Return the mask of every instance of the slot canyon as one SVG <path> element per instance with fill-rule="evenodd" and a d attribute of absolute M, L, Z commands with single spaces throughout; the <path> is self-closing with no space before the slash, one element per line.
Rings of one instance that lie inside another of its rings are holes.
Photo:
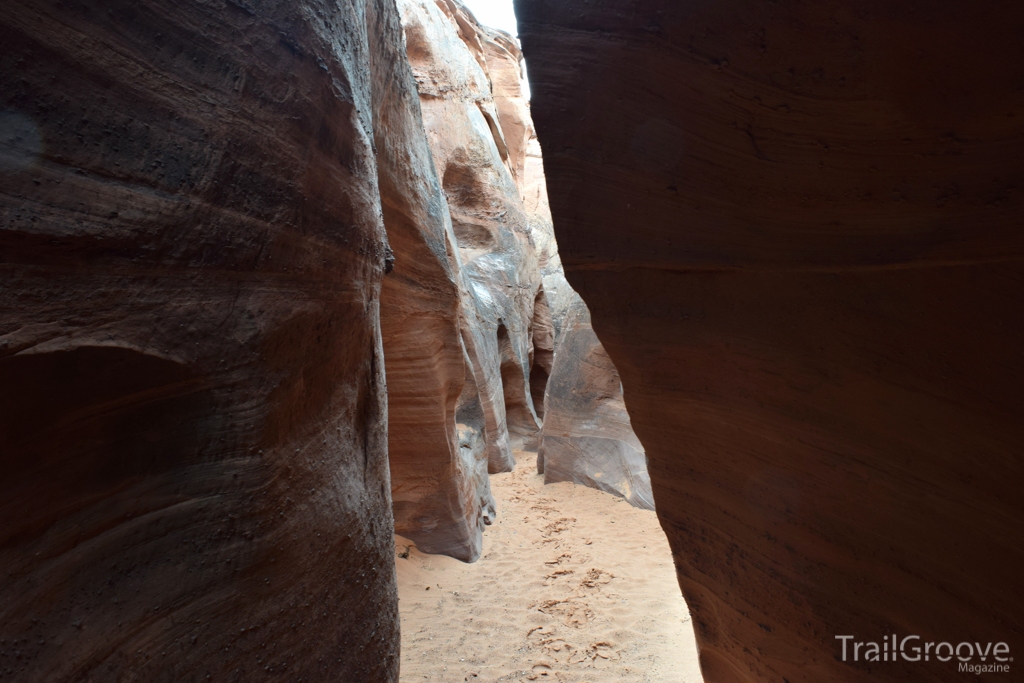
<path fill-rule="evenodd" d="M 473 681 L 788 683 L 960 680 L 970 664 L 1008 663 L 982 680 L 1013 680 L 1024 612 L 1024 245 L 1020 223 L 1024 144 L 1024 7 L 1006 3 L 752 0 L 515 0 L 519 36 L 486 25 L 460 0 L 6 0 L 0 13 L 0 587 L 0 681 L 282 681 L 379 683 Z M 897 660 L 890 639 L 976 644 L 974 659 Z M 886 658 L 845 657 L 844 637 L 885 644 Z M 470 634 L 488 651 L 462 653 Z"/>

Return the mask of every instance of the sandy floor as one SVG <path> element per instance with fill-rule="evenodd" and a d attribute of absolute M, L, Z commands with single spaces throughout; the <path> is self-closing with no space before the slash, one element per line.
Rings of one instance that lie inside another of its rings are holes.
<path fill-rule="evenodd" d="M 492 486 L 499 509 L 499 521 L 485 531 L 483 557 L 471 566 L 449 558 L 420 554 L 407 540 L 396 537 L 402 637 L 401 683 L 488 683 L 519 681 L 574 683 L 687 683 L 701 681 L 690 617 L 677 585 L 667 542 L 653 512 L 638 510 L 607 493 L 565 483 L 545 486 L 535 471 L 535 454 L 521 453 L 514 473 L 492 476 Z"/>

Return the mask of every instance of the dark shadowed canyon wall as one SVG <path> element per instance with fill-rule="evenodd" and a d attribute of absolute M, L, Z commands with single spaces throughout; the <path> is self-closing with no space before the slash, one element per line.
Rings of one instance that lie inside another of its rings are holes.
<path fill-rule="evenodd" d="M 397 680 L 397 607 L 393 572 L 384 370 L 378 322 L 379 288 L 390 259 L 381 213 L 381 189 L 389 194 L 385 219 L 398 221 L 414 200 L 421 179 L 407 167 L 406 155 L 421 153 L 422 130 L 414 119 L 415 90 L 401 47 L 401 27 L 392 1 L 307 2 L 296 3 L 5 2 L 0 10 L 0 144 L 0 568 L 0 672 L 11 681 L 251 681 L 273 679 L 388 681 Z"/>
<path fill-rule="evenodd" d="M 621 373 L 633 426 L 646 448 L 659 516 L 673 547 L 681 585 L 693 612 L 705 676 L 710 682 L 957 680 L 957 662 L 842 662 L 837 634 L 878 641 L 887 635 L 919 635 L 925 641 L 1005 642 L 1022 651 L 1024 468 L 1024 230 L 1021 225 L 1024 145 L 1024 46 L 1019 39 L 1024 8 L 1006 3 L 666 2 L 623 0 L 560 3 L 516 0 L 524 51 L 530 65 L 533 113 L 544 152 L 550 198 L 566 275 L 592 310 L 594 327 Z"/>

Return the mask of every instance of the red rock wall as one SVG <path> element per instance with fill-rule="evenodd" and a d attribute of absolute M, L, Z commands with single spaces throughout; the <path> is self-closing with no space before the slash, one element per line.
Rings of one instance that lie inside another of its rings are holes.
<path fill-rule="evenodd" d="M 388 387 L 389 452 L 396 531 L 413 540 L 423 552 L 442 553 L 470 562 L 479 557 L 484 523 L 494 515 L 480 424 L 476 429 L 460 424 L 479 415 L 479 399 L 463 341 L 461 275 L 450 217 L 422 122 L 418 93 L 406 60 L 404 44 L 389 46 L 399 51 L 406 88 L 384 87 L 389 107 L 378 129 L 397 131 L 388 144 L 378 144 L 378 159 L 387 159 L 397 172 L 381 180 L 384 220 L 395 261 L 394 269 L 384 281 L 380 304 Z"/>
<path fill-rule="evenodd" d="M 672 544 L 682 589 L 690 603 L 707 681 L 860 681 L 959 680 L 956 662 L 840 662 L 839 633 L 877 641 L 893 633 L 937 641 L 1006 642 L 1019 653 L 1024 602 L 1021 491 L 1024 412 L 1024 238 L 1020 227 L 1024 105 L 1021 7 L 995 3 L 811 3 L 610 1 L 586 4 L 517 0 L 523 49 L 530 66 L 533 113 L 544 152 L 552 209 L 567 277 L 591 307 L 595 329 L 621 373 L 633 425 L 647 450 L 659 516 Z"/>
<path fill-rule="evenodd" d="M 527 146 L 533 131 L 533 127 L 527 101 L 522 92 L 522 55 L 517 40 L 502 31 L 480 26 L 478 31 L 485 58 L 492 96 L 507 153 L 507 164 L 522 193 L 524 193 Z"/>
<path fill-rule="evenodd" d="M 402 56 L 397 12 L 387 1 L 274 3 L 13 2 L 1 7 L 0 175 L 0 661 L 5 681 L 254 681 L 271 679 L 396 681 L 398 641 L 378 298 L 388 256 L 378 186 L 395 199 L 386 216 L 403 212 L 401 156 L 409 144 L 411 84 Z"/>
<path fill-rule="evenodd" d="M 535 300 L 542 287 L 539 263 L 510 149 L 525 156 L 525 141 L 509 143 L 517 135 L 524 137 L 530 121 L 515 118 L 526 110 L 513 75 L 503 72 L 518 68 L 517 57 L 507 50 L 512 40 L 504 38 L 500 46 L 457 1 L 400 0 L 407 51 L 421 97 L 424 125 L 453 225 L 461 280 L 463 335 L 477 389 L 487 458 L 491 472 L 509 471 L 514 465 L 512 446 L 523 446 L 536 438 L 540 424 L 532 398 L 530 375 L 534 360 L 533 337 Z M 496 104 L 489 63 L 494 65 L 503 104 L 500 111 Z"/>
<path fill-rule="evenodd" d="M 476 561 L 481 550 L 483 528 L 496 514 L 487 474 L 513 468 L 512 446 L 524 446 L 537 439 L 543 395 L 553 356 L 554 335 L 541 281 L 540 262 L 522 195 L 527 139 L 532 127 L 519 84 L 519 49 L 511 37 L 482 28 L 460 3 L 425 0 L 401 0 L 406 49 L 422 104 L 403 104 L 399 117 L 419 119 L 422 107 L 424 135 L 394 157 L 404 156 L 409 169 L 393 188 L 383 185 L 384 217 L 396 264 L 383 289 L 382 322 L 389 388 L 390 451 L 396 530 L 426 552 L 447 554 L 465 561 Z"/>

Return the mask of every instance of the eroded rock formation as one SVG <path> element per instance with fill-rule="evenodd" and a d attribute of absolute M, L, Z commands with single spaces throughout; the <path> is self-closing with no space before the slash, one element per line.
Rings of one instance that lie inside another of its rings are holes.
<path fill-rule="evenodd" d="M 654 505 L 643 447 L 633 432 L 625 406 L 620 379 L 614 365 L 593 330 L 588 309 L 580 297 L 574 294 L 564 321 L 545 398 L 545 416 L 538 456 L 538 471 L 545 475 L 545 483 L 567 481 L 603 490 L 625 499 L 637 507 L 654 510 Z"/>
<path fill-rule="evenodd" d="M 0 670 L 13 681 L 254 681 L 272 679 L 387 681 L 397 680 L 397 607 L 393 573 L 384 372 L 378 323 L 378 292 L 389 258 L 380 208 L 383 189 L 386 220 L 410 212 L 425 174 L 409 169 L 409 155 L 421 154 L 422 130 L 414 122 L 416 96 L 402 50 L 398 14 L 389 0 L 287 3 L 13 2 L 0 7 L 2 56 L 0 197 Z"/>
<path fill-rule="evenodd" d="M 388 386 L 389 452 L 396 531 L 415 540 L 423 551 L 448 554 L 468 562 L 478 558 L 482 528 L 494 514 L 487 469 L 483 412 L 464 338 L 462 272 L 450 216 L 423 127 L 418 96 L 410 74 L 410 88 L 416 101 L 388 118 L 389 125 L 400 124 L 402 129 L 416 129 L 420 134 L 404 141 L 405 149 L 390 150 L 403 159 L 404 176 L 393 187 L 382 185 L 383 215 L 395 261 L 394 269 L 384 281 L 381 298 L 381 315 Z"/>
<path fill-rule="evenodd" d="M 407 211 L 399 222 L 421 247 L 409 251 L 385 214 L 397 264 L 396 278 L 384 284 L 384 333 L 391 393 L 392 470 L 397 531 L 428 552 L 448 554 L 471 562 L 480 554 L 482 526 L 495 514 L 485 473 L 511 470 L 513 447 L 538 448 L 540 426 L 545 416 L 545 393 L 555 360 L 555 342 L 575 296 L 565 280 L 554 237 L 539 145 L 521 89 L 521 54 L 514 38 L 481 26 L 459 2 L 404 0 L 400 2 L 407 50 L 421 96 L 424 121 L 445 198 L 442 211 L 420 198 L 429 211 Z M 613 489 L 640 505 L 651 505 L 641 449 L 637 448 L 620 400 L 593 393 L 592 401 L 561 396 L 556 464 L 550 476 Z M 574 351 L 587 355 L 598 340 L 575 319 Z M 599 367 L 590 364 L 587 382 L 619 381 L 609 360 Z M 609 426 L 574 428 L 573 420 L 611 415 Z M 419 224 L 433 225 L 435 249 L 424 249 Z M 451 309 L 457 304 L 462 324 L 461 343 L 453 332 Z M 586 474 L 604 471 L 618 483 L 606 484 Z M 564 372 L 572 373 L 583 359 L 563 362 Z M 600 453 L 588 454 L 592 439 L 602 439 Z M 464 371 L 453 361 L 460 349 L 466 358 Z M 579 388 L 567 373 L 562 386 Z M 406 261 L 417 264 L 406 273 L 401 265 Z M 486 467 L 476 459 L 483 453 Z"/>
<path fill-rule="evenodd" d="M 539 428 L 546 415 L 547 390 L 555 359 L 555 340 L 571 317 L 570 352 L 561 360 L 562 378 L 554 399 L 558 406 L 546 451 L 552 455 L 551 481 L 570 480 L 616 492 L 640 506 L 652 506 L 643 453 L 629 427 L 615 370 L 590 328 L 585 308 L 565 280 L 554 237 L 539 145 L 521 89 L 521 54 L 514 38 L 481 26 L 461 4 L 444 0 L 402 0 L 407 51 L 422 100 L 424 120 L 450 216 L 456 248 L 451 251 L 444 288 L 418 271 L 404 277 L 410 288 L 384 290 L 384 324 L 389 377 L 401 380 L 401 391 L 391 390 L 392 469 L 397 531 L 428 552 L 445 553 L 471 562 L 480 554 L 482 526 L 494 513 L 485 473 L 511 470 L 513 447 L 539 448 Z M 450 273 L 461 286 L 462 343 L 466 356 L 465 383 L 456 401 L 453 394 L 458 367 L 436 355 L 458 351 L 448 315 L 453 297 Z M 440 250 L 410 255 L 418 263 L 437 263 Z M 405 259 L 400 242 L 388 225 L 400 272 Z M 409 300 L 427 302 L 409 327 Z M 486 468 L 472 464 L 481 452 L 486 456 Z M 615 394 L 604 394 L 604 384 L 616 386 Z M 446 306 L 431 308 L 441 293 Z M 389 346 L 391 334 L 404 340 Z M 585 377 L 574 377 L 584 367 Z"/>
<path fill-rule="evenodd" d="M 405 0 L 400 2 L 407 50 L 421 98 L 422 114 L 434 166 L 426 173 L 423 164 L 431 155 L 417 148 L 415 165 L 428 181 L 394 221 L 384 214 L 396 259 L 395 278 L 385 282 L 382 312 L 390 394 L 391 455 L 397 532 L 416 541 L 420 549 L 473 562 L 480 554 L 482 528 L 495 514 L 486 474 L 513 468 L 512 448 L 536 441 L 540 422 L 539 409 L 553 353 L 553 331 L 543 292 L 539 260 L 522 194 L 527 142 L 533 127 L 520 88 L 520 54 L 512 37 L 482 28 L 459 3 Z M 400 239 L 393 221 L 409 239 Z"/>
<path fill-rule="evenodd" d="M 634 428 L 646 448 L 658 512 L 673 548 L 681 585 L 692 609 L 708 682 L 959 680 L 957 666 L 939 662 L 842 662 L 837 633 L 878 641 L 887 634 L 915 634 L 932 641 L 1006 642 L 1019 652 L 1024 602 L 1020 453 L 1024 451 L 1024 361 L 1024 243 L 1020 226 L 1022 175 L 1022 5 L 936 2 L 924 14 L 900 3 L 670 2 L 612 0 L 589 4 L 516 0 L 523 46 L 531 68 L 532 109 L 541 141 L 560 249 L 569 280 L 588 302 L 598 334 L 622 375 Z"/>

